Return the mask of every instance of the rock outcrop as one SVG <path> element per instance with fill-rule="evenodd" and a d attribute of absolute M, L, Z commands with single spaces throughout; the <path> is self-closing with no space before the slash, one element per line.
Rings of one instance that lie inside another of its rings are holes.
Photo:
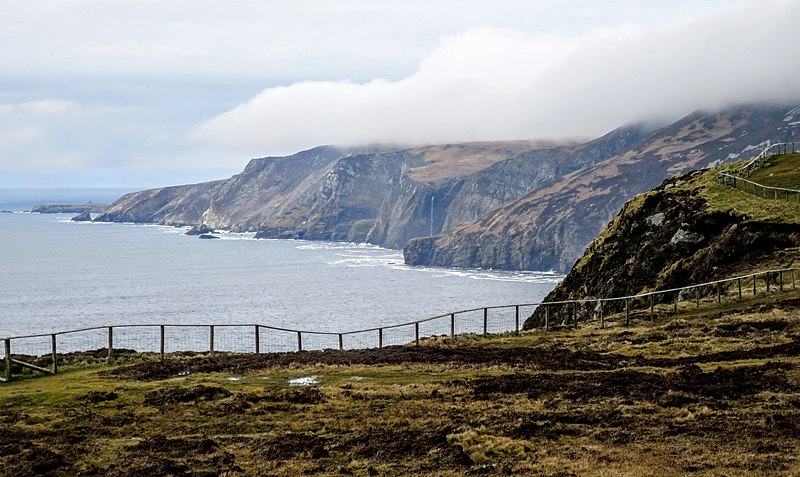
<path fill-rule="evenodd" d="M 70 219 L 71 221 L 80 222 L 90 222 L 92 221 L 91 214 L 89 210 L 86 210 L 74 216 Z"/>
<path fill-rule="evenodd" d="M 603 229 L 627 200 L 656 186 L 667 177 L 755 155 L 767 144 L 800 139 L 800 128 L 797 123 L 787 122 L 789 107 L 769 106 L 746 106 L 715 113 L 696 112 L 673 124 L 656 130 L 639 139 L 636 143 L 607 159 L 590 165 L 543 186 L 473 222 L 457 225 L 434 237 L 420 238 L 410 241 L 404 250 L 406 264 L 416 265 L 526 270 L 542 270 L 569 271 L 588 245 Z M 676 232 L 678 241 L 697 241 L 699 237 Z"/>
<path fill-rule="evenodd" d="M 627 203 L 604 231 L 593 241 L 568 275 L 543 301 L 554 301 L 595 297 L 614 297 L 627 296 L 653 290 L 677 288 L 749 272 L 749 266 L 761 270 L 776 259 L 775 267 L 786 266 L 800 255 L 785 256 L 785 250 L 800 246 L 800 205 L 760 198 L 715 182 L 716 169 L 695 172 L 667 180 L 654 190 L 636 197 Z M 542 317 L 535 314 L 525 322 L 528 328 L 541 325 Z"/>
<path fill-rule="evenodd" d="M 197 236 L 205 234 L 211 234 L 216 232 L 211 228 L 206 225 L 202 224 L 200 225 L 195 225 L 185 232 L 185 235 L 193 236 Z"/>

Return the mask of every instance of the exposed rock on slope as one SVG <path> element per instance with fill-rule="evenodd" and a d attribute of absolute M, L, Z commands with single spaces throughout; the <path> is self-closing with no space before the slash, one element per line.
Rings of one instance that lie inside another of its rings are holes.
<path fill-rule="evenodd" d="M 641 127 L 622 128 L 587 144 L 557 145 L 525 142 L 473 143 L 405 149 L 373 148 L 349 149 L 321 147 L 286 157 L 274 157 L 252 160 L 243 172 L 227 180 L 143 191 L 124 196 L 95 221 L 144 222 L 172 225 L 203 225 L 215 229 L 238 231 L 256 231 L 259 238 L 293 238 L 366 242 L 399 249 L 412 237 L 425 236 L 456 224 L 475 219 L 570 172 L 605 159 L 626 149 L 646 132 Z"/>
<path fill-rule="evenodd" d="M 551 301 L 592 297 L 612 297 L 625 296 L 656 289 L 668 289 L 725 277 L 731 268 L 753 260 L 761 270 L 772 253 L 800 246 L 800 204 L 764 199 L 718 184 L 715 180 L 716 170 L 712 169 L 669 179 L 653 191 L 640 195 L 628 202 L 610 225 L 589 247 L 566 278 L 544 300 Z M 534 315 L 525 325 L 531 328 L 541 317 Z"/>
<path fill-rule="evenodd" d="M 627 200 L 656 186 L 667 177 L 754 155 L 766 144 L 800 138 L 799 124 L 787 120 L 790 108 L 773 106 L 749 106 L 736 108 L 713 114 L 695 113 L 669 126 L 657 130 L 643 137 L 628 149 L 606 160 L 574 172 L 507 205 L 498 209 L 476 221 L 456 226 L 432 238 L 421 238 L 410 241 L 404 251 L 406 263 L 416 265 L 568 271 L 587 246 Z"/>

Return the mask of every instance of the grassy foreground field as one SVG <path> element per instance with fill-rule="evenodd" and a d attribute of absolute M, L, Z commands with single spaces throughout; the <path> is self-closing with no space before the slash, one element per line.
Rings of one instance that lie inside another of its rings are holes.
<path fill-rule="evenodd" d="M 620 475 L 624 476 L 699 475 L 799 475 L 800 467 L 800 297 L 783 294 L 780 302 L 743 304 L 743 310 L 721 314 L 697 312 L 600 330 L 588 325 L 577 331 L 530 332 L 517 336 L 439 338 L 423 345 L 373 350 L 178 358 L 161 363 L 137 356 L 124 363 L 72 365 L 56 376 L 25 377 L 0 386 L 0 475 L 165 476 L 322 475 Z M 310 386 L 291 386 L 289 379 L 309 378 Z"/>

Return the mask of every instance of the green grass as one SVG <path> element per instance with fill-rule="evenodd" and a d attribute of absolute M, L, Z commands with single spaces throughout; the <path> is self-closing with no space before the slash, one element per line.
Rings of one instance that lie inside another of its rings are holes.
<path fill-rule="evenodd" d="M 788 154 L 784 155 L 774 156 L 768 159 L 765 166 L 755 171 L 748 179 L 760 184 L 773 187 L 796 189 L 800 190 L 800 154 Z"/>
<path fill-rule="evenodd" d="M 653 320 L 638 319 L 628 328 L 613 318 L 607 330 L 585 322 L 580 330 L 537 331 L 486 337 L 428 339 L 423 345 L 503 352 L 518 350 L 527 357 L 525 361 L 466 365 L 458 362 L 381 365 L 337 365 L 301 364 L 185 375 L 150 382 L 98 374 L 109 367 L 94 364 L 68 369 L 63 374 L 0 384 L 0 452 L 0 475 L 36 475 L 31 463 L 54 463 L 49 475 L 187 475 L 201 471 L 213 475 L 424 475 L 453 476 L 469 474 L 510 475 L 794 475 L 800 468 L 800 460 L 794 451 L 800 444 L 800 435 L 791 424 L 775 427 L 771 423 L 793 422 L 800 397 L 800 355 L 752 357 L 757 351 L 792 342 L 800 331 L 800 319 L 789 303 L 785 310 L 780 303 L 794 293 L 737 303 L 729 299 L 723 311 L 682 305 L 679 316 L 662 314 Z M 790 387 L 767 387 L 763 392 L 727 399 L 724 403 L 686 390 L 636 392 L 636 387 L 680 372 L 684 361 L 660 363 L 648 359 L 695 360 L 710 381 L 721 369 L 728 373 L 780 363 L 790 367 L 768 371 L 766 376 L 784 376 Z M 226 389 L 230 394 L 208 399 L 147 404 L 163 390 L 188 392 L 200 386 Z M 532 387 L 516 391 L 489 388 L 489 395 L 475 394 L 474 383 L 495 381 L 513 383 L 534 377 Z M 635 372 L 651 377 L 608 393 L 602 389 Z M 288 378 L 319 375 L 319 384 L 310 388 L 289 387 Z M 588 353 L 623 359 L 616 363 L 586 367 Z M 117 398 L 95 402 L 87 398 L 97 391 L 115 393 Z M 720 351 L 742 353 L 739 357 L 704 359 Z M 564 362 L 543 359 L 553 353 L 566 353 Z M 756 305 L 765 310 L 736 311 Z"/>

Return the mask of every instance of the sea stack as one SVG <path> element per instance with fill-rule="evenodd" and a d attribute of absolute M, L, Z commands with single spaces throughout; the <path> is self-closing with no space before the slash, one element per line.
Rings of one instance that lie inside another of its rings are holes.
<path fill-rule="evenodd" d="M 80 222 L 91 222 L 92 220 L 90 210 L 87 209 L 71 218 L 71 221 Z"/>

